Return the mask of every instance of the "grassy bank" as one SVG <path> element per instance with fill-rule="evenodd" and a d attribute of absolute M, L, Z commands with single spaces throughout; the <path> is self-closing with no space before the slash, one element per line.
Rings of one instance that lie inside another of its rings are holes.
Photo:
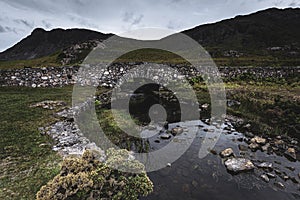
<path fill-rule="evenodd" d="M 38 88 L 34 89 L 30 88 L 24 88 L 0 87 L 0 108 L 1 112 L 0 119 L 0 154 L 1 158 L 0 165 L 0 199 L 34 199 L 36 193 L 41 186 L 45 184 L 58 173 L 59 167 L 59 163 L 61 159 L 58 155 L 51 150 L 51 140 L 45 136 L 40 135 L 38 128 L 54 121 L 52 114 L 56 111 L 52 110 L 47 110 L 40 108 L 29 108 L 29 104 L 45 100 L 62 100 L 70 104 L 72 87 L 58 88 Z"/>
<path fill-rule="evenodd" d="M 225 85 L 227 100 L 233 102 L 233 104 L 227 107 L 227 114 L 242 118 L 246 121 L 242 126 L 249 123 L 251 124 L 251 129 L 255 134 L 272 135 L 282 135 L 286 134 L 290 136 L 299 138 L 300 110 L 300 84 L 297 78 L 293 81 L 287 80 L 281 80 L 277 79 L 271 80 L 260 80 L 256 81 L 250 80 L 233 80 L 225 82 Z M 200 104 L 209 103 L 210 101 L 210 97 L 206 85 L 203 83 L 195 83 L 194 87 Z"/>
<path fill-rule="evenodd" d="M 288 58 L 284 56 L 260 55 L 250 54 L 252 55 L 247 55 L 238 57 L 218 56 L 212 58 L 217 66 L 228 66 L 232 67 L 237 66 L 266 66 L 270 67 L 289 66 L 300 66 L 300 59 L 296 57 L 294 58 Z M 122 62 L 126 63 L 135 62 L 147 62 L 169 64 L 189 64 L 187 61 L 178 55 L 165 50 L 155 49 L 141 49 L 129 52 L 116 59 L 115 62 Z M 60 53 L 58 52 L 51 55 L 39 58 L 26 60 L 4 61 L 0 61 L 0 69 L 12 69 L 28 67 L 39 68 L 43 67 L 56 66 L 60 66 L 61 62 Z M 83 55 L 78 55 L 79 59 L 69 64 L 77 65 L 81 63 L 83 59 Z M 87 53 L 85 51 L 84 56 L 85 57 Z"/>

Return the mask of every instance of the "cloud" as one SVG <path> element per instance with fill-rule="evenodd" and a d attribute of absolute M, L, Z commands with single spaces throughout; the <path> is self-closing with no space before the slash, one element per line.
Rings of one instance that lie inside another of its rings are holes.
<path fill-rule="evenodd" d="M 48 29 L 52 28 L 53 27 L 51 23 L 47 22 L 46 20 L 42 20 L 43 25 Z"/>
<path fill-rule="evenodd" d="M 123 20 L 124 22 L 128 22 L 132 19 L 134 14 L 132 13 L 134 12 L 125 12 L 123 16 Z"/>
<path fill-rule="evenodd" d="M 188 29 L 202 24 L 215 22 L 224 19 L 233 17 L 237 15 L 243 15 L 275 6 L 282 8 L 299 6 L 298 0 L 257 0 L 253 1 L 247 0 L 174 0 L 159 1 L 123 0 L 111 0 L 107 1 L 91 0 L 53 0 L 49 1 L 45 0 L 0 0 L 1 11 L 0 24 L 1 24 L 0 31 L 1 35 L 0 42 L 0 51 L 8 47 L 30 34 L 34 28 L 39 27 L 48 29 L 55 28 L 86 28 L 108 33 L 108 32 L 117 34 L 137 28 L 146 27 L 168 28 L 177 31 Z"/>
<path fill-rule="evenodd" d="M 300 2 L 294 1 L 293 1 L 288 5 L 291 7 L 295 7 L 300 6 Z"/>
<path fill-rule="evenodd" d="M 0 33 L 6 32 L 5 28 L 0 25 Z"/>
<path fill-rule="evenodd" d="M 20 19 L 15 19 L 14 21 L 19 24 L 22 24 L 28 27 L 29 28 L 34 28 L 34 22 L 30 22 L 26 20 Z"/>
<path fill-rule="evenodd" d="M 134 18 L 133 22 L 130 24 L 135 25 L 136 25 L 140 23 L 142 20 L 144 16 L 145 15 L 140 14 L 142 15 L 137 16 L 139 17 Z"/>
<path fill-rule="evenodd" d="M 136 16 L 134 12 L 125 12 L 123 15 L 123 22 L 130 23 L 130 25 L 135 25 L 140 24 L 142 20 L 144 17 L 144 15 L 142 14 Z"/>

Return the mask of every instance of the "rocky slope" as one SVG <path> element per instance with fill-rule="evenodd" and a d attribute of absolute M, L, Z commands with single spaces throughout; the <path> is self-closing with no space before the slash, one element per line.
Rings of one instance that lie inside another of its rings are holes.
<path fill-rule="evenodd" d="M 242 16 L 238 16 L 232 19 L 225 20 L 212 24 L 201 25 L 189 30 L 182 31 L 197 41 L 202 45 L 211 49 L 216 54 L 231 55 L 237 55 L 243 53 L 251 53 L 255 54 L 262 53 L 269 53 L 281 51 L 285 51 L 285 53 L 291 56 L 298 55 L 300 44 L 300 8 L 294 8 L 282 9 L 272 8 L 248 15 Z M 215 49 L 222 50 L 221 52 L 216 51 Z"/>
<path fill-rule="evenodd" d="M 55 53 L 62 51 L 65 49 L 75 45 L 87 42 L 91 40 L 96 41 L 100 41 L 106 39 L 113 34 L 104 34 L 99 32 L 83 29 L 69 29 L 65 30 L 61 29 L 54 29 L 50 31 L 46 31 L 40 28 L 37 28 L 28 36 L 12 47 L 1 53 L 0 54 L 0 60 L 25 60 L 43 57 L 44 56 L 48 56 Z"/>

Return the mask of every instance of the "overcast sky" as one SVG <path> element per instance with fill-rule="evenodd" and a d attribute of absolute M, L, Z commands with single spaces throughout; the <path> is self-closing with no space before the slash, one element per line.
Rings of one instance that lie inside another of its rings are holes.
<path fill-rule="evenodd" d="M 39 27 L 49 30 L 56 28 L 84 28 L 91 29 L 106 33 L 110 32 L 117 34 L 138 28 L 147 27 L 154 27 L 171 29 L 175 31 L 179 31 L 193 27 L 202 24 L 215 22 L 224 19 L 233 17 L 237 15 L 246 14 L 272 7 L 284 8 L 289 7 L 300 7 L 300 0 L 0 0 L 0 51 L 3 51 L 31 33 L 34 28 Z"/>

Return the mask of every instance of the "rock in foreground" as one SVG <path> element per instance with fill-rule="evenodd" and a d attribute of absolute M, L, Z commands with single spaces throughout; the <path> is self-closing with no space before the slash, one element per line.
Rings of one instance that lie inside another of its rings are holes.
<path fill-rule="evenodd" d="M 255 167 L 253 163 L 249 160 L 244 158 L 231 158 L 233 159 L 228 159 L 225 163 L 225 165 L 228 171 L 235 173 L 239 173 L 240 172 L 253 170 Z"/>
<path fill-rule="evenodd" d="M 223 158 L 232 156 L 234 153 L 232 149 L 233 148 L 228 148 L 226 149 L 220 153 L 221 157 L 223 157 Z"/>

